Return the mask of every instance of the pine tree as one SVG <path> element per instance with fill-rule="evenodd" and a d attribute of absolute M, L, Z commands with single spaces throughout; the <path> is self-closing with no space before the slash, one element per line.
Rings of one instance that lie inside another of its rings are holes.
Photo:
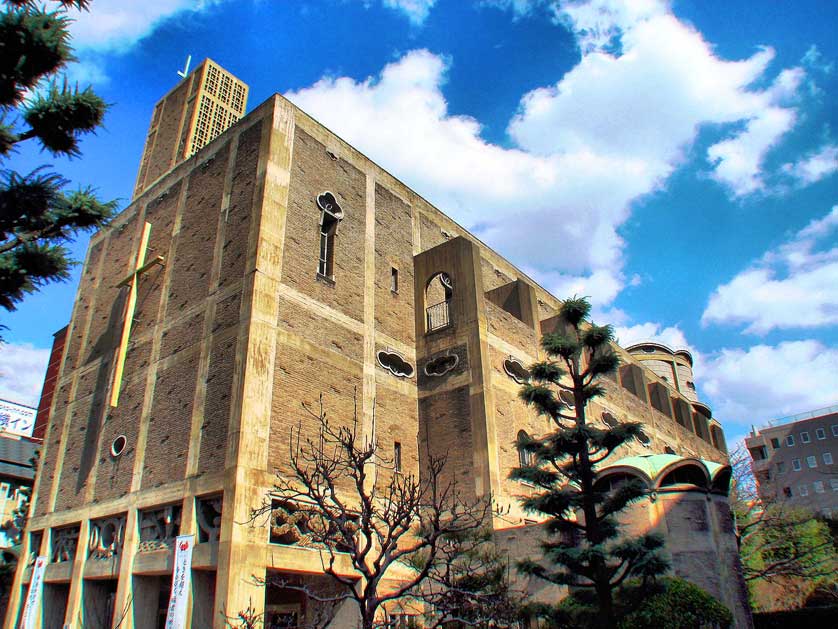
<path fill-rule="evenodd" d="M 101 126 L 107 105 L 91 88 L 72 87 L 60 75 L 67 63 L 74 60 L 68 29 L 70 10 L 87 10 L 91 0 L 53 0 L 54 11 L 31 0 L 5 0 L 0 16 L 0 166 L 9 160 L 18 144 L 33 139 L 54 157 L 79 155 L 79 137 Z M 73 263 L 65 246 L 80 231 L 95 229 L 105 224 L 116 209 L 116 201 L 102 202 L 90 187 L 70 192 L 65 191 L 68 181 L 45 165 L 25 175 L 5 167 L 0 173 L 0 306 L 12 311 L 24 297 L 47 283 L 66 279 Z"/>
<path fill-rule="evenodd" d="M 557 584 L 586 589 L 595 593 L 598 606 L 597 626 L 615 627 L 614 590 L 633 577 L 645 579 L 664 573 L 668 565 L 659 552 L 664 541 L 654 533 L 631 539 L 621 534 L 618 515 L 633 501 L 643 496 L 644 490 L 639 483 L 627 482 L 614 486 L 596 482 L 597 467 L 618 447 L 635 439 L 641 432 L 641 424 L 627 422 L 612 428 L 600 428 L 591 424 L 585 415 L 588 402 L 605 393 L 598 379 L 615 372 L 620 362 L 611 347 L 613 332 L 611 326 L 599 326 L 587 322 L 591 306 L 585 299 L 575 298 L 564 302 L 560 311 L 561 324 L 558 330 L 543 337 L 542 346 L 550 359 L 531 366 L 531 380 L 521 388 L 521 398 L 551 420 L 555 426 L 553 432 L 541 437 L 521 437 L 516 446 L 528 455 L 532 464 L 514 469 L 510 477 L 531 483 L 539 491 L 521 500 L 525 510 L 546 516 L 550 539 L 542 544 L 548 566 L 529 559 L 519 564 L 519 570 Z"/>

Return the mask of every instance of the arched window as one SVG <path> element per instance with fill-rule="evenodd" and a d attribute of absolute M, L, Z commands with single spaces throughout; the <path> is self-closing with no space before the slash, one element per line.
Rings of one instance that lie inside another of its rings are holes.
<path fill-rule="evenodd" d="M 717 449 L 723 452 L 726 452 L 726 446 L 724 437 L 721 429 L 717 426 L 714 425 L 710 427 L 710 434 L 712 445 Z"/>
<path fill-rule="evenodd" d="M 451 324 L 450 309 L 450 302 L 453 295 L 453 283 L 450 276 L 446 272 L 441 272 L 434 275 L 427 284 L 425 292 L 425 299 L 427 318 L 427 331 L 430 332 L 447 327 Z"/>
<path fill-rule="evenodd" d="M 662 487 L 685 484 L 692 485 L 703 488 L 707 488 L 707 478 L 701 469 L 696 465 L 684 465 L 671 471 L 661 480 L 660 485 Z"/>
<path fill-rule="evenodd" d="M 532 467 L 535 463 L 535 454 L 522 448 L 520 444 L 527 442 L 530 438 L 527 432 L 521 429 L 517 434 L 517 438 L 519 462 L 519 467 Z"/>
<path fill-rule="evenodd" d="M 332 192 L 325 192 L 317 196 L 317 204 L 321 211 L 319 230 L 319 250 L 318 275 L 331 280 L 334 278 L 334 255 L 336 234 L 339 223 L 343 217 L 343 211 Z"/>

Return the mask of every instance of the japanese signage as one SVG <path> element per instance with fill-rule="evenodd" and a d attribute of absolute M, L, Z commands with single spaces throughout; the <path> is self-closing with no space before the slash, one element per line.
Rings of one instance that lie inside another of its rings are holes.
<path fill-rule="evenodd" d="M 191 580 L 191 563 L 194 540 L 194 535 L 185 535 L 176 537 L 175 556 L 171 592 L 165 629 L 186 629 L 186 612 Z"/>
<path fill-rule="evenodd" d="M 20 625 L 21 629 L 33 629 L 35 628 L 42 595 L 44 572 L 47 561 L 47 556 L 39 556 L 36 560 L 33 569 L 28 592 L 26 598 L 22 617 Z"/>
<path fill-rule="evenodd" d="M 0 432 L 8 433 L 22 436 L 31 437 L 34 428 L 37 409 L 12 402 L 0 399 Z"/>

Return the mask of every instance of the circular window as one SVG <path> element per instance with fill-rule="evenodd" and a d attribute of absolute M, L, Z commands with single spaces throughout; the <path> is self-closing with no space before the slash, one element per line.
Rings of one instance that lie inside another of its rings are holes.
<path fill-rule="evenodd" d="M 110 451 L 113 457 L 117 457 L 121 455 L 124 451 L 126 447 L 127 443 L 127 439 L 125 435 L 119 435 L 113 440 Z"/>

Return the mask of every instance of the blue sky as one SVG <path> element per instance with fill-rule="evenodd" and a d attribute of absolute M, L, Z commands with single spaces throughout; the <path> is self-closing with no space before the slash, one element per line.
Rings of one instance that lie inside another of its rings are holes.
<path fill-rule="evenodd" d="M 174 85 L 188 53 L 196 62 L 208 55 L 250 85 L 249 110 L 279 91 L 501 252 L 560 297 L 576 293 L 592 297 L 598 321 L 615 323 L 623 345 L 648 337 L 695 352 L 698 389 L 733 438 L 767 419 L 838 403 L 838 43 L 838 2 L 798 0 L 792 3 L 697 0 L 586 0 L 324 0 L 319 2 L 267 0 L 94 0 L 90 14 L 81 14 L 72 28 L 79 62 L 70 68 L 71 79 L 91 83 L 111 105 L 104 130 L 82 142 L 83 158 L 56 164 L 75 184 L 93 184 L 104 197 L 129 199 L 153 104 Z M 0 349 L 0 396 L 26 403 L 37 399 L 52 333 L 69 320 L 78 272 L 69 283 L 51 286 L 26 300 L 14 314 L 0 313 L 8 343 Z M 22 171 L 51 160 L 27 147 L 15 159 L 14 167 Z M 80 260 L 87 246 L 84 238 L 72 246 Z"/>

